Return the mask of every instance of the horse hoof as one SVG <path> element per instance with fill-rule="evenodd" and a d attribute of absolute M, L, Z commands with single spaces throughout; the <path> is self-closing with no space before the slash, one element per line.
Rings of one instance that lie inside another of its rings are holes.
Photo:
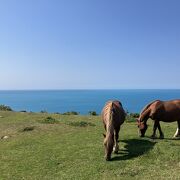
<path fill-rule="evenodd" d="M 178 140 L 180 139 L 180 136 L 173 136 L 172 140 L 173 139 Z"/>
<path fill-rule="evenodd" d="M 159 139 L 164 139 L 164 136 L 160 136 Z"/>

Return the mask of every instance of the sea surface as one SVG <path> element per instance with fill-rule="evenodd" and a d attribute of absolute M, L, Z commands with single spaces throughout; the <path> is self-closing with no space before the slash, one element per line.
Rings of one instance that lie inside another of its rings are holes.
<path fill-rule="evenodd" d="M 9 105 L 13 110 L 17 111 L 21 111 L 23 110 L 35 112 L 46 111 L 51 113 L 56 112 L 62 113 L 69 111 L 75 111 L 81 114 L 88 114 L 89 111 L 95 111 L 98 113 L 100 113 L 106 101 L 111 100 L 117 100 L 121 101 L 125 110 L 133 113 L 140 112 L 143 107 L 148 103 L 154 100 L 158 99 L 163 100 L 180 99 L 180 90 L 171 90 L 165 89 L 167 90 L 22 90 L 0 91 L 0 104 Z"/>

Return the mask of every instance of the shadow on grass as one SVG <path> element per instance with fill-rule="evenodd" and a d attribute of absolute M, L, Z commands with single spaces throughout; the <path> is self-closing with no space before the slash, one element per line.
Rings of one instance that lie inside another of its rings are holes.
<path fill-rule="evenodd" d="M 125 160 L 131 159 L 142 155 L 148 152 L 152 149 L 153 149 L 153 148 L 156 143 L 157 142 L 154 142 L 149 140 L 141 139 L 130 139 L 128 140 L 120 141 L 126 143 L 125 147 L 124 145 L 125 150 L 120 150 L 120 151 L 116 156 L 112 158 L 112 161 L 116 161 Z"/>
<path fill-rule="evenodd" d="M 164 138 L 164 140 L 176 140 L 174 141 L 179 140 L 180 140 L 180 137 L 175 138 L 173 137 L 171 138 Z"/>

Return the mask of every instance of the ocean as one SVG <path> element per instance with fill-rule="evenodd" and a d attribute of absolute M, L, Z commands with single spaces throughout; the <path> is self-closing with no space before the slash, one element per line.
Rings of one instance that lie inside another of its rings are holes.
<path fill-rule="evenodd" d="M 9 105 L 13 110 L 17 111 L 21 111 L 23 110 L 35 112 L 46 111 L 52 113 L 57 112 L 61 113 L 69 111 L 75 111 L 81 114 L 88 114 L 89 111 L 96 111 L 99 115 L 106 101 L 111 100 L 117 100 L 121 101 L 125 110 L 132 113 L 140 112 L 143 107 L 148 103 L 154 100 L 158 99 L 163 100 L 180 99 L 180 90 L 171 90 L 165 89 L 167 90 L 20 90 L 0 91 L 0 104 Z"/>

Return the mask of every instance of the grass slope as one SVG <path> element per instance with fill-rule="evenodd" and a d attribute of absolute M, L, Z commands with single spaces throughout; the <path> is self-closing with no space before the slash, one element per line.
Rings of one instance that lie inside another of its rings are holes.
<path fill-rule="evenodd" d="M 175 132 L 177 126 L 176 123 L 167 124 L 161 123 L 165 136 L 165 140 L 152 140 L 147 137 L 140 139 L 137 134 L 137 128 L 134 122 L 130 123 L 124 123 L 120 132 L 120 154 L 112 156 L 112 161 L 108 162 L 104 160 L 103 138 L 102 134 L 104 130 L 99 116 L 71 116 L 54 114 L 30 113 L 4 112 L 0 112 L 0 137 L 9 136 L 7 139 L 0 139 L 0 180 L 24 179 L 32 180 L 49 179 L 49 180 L 70 179 L 117 179 L 180 179 L 180 140 L 172 140 L 171 138 Z M 146 136 L 150 136 L 152 132 L 152 122 L 149 120 L 148 124 L 150 124 L 149 128 Z"/>

